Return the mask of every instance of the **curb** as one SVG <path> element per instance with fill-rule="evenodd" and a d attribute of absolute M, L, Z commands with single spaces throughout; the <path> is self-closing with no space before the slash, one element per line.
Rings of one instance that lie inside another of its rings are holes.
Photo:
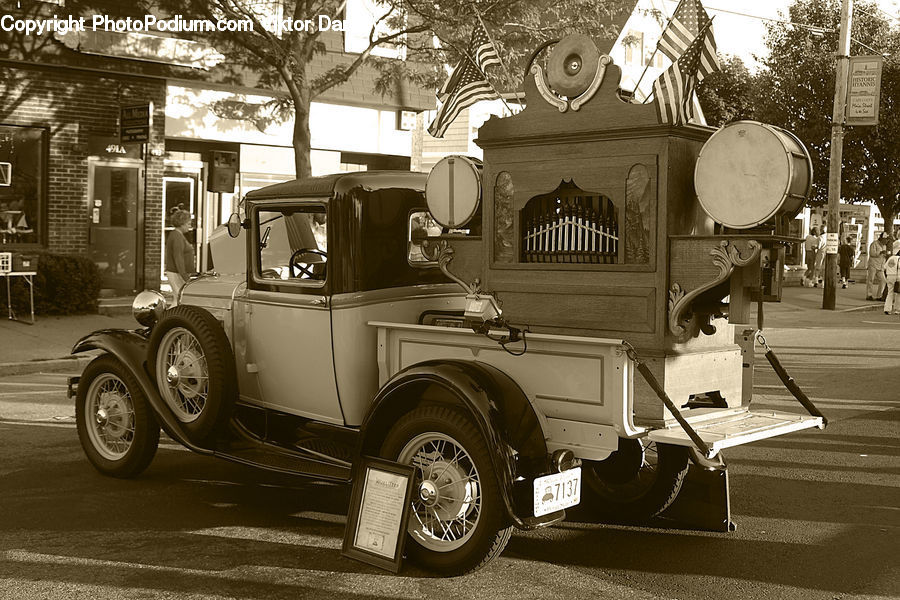
<path fill-rule="evenodd" d="M 25 362 L 11 363 L 0 363 L 0 377 L 40 373 L 76 372 L 79 373 L 95 358 L 94 354 L 75 357 L 55 359 L 37 360 Z"/>
<path fill-rule="evenodd" d="M 873 304 L 843 309 L 837 312 L 863 312 L 876 311 L 883 310 L 883 302 L 878 304 Z"/>

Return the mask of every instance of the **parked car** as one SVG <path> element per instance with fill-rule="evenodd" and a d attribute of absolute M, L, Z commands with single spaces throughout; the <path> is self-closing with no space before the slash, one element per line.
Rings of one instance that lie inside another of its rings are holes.
<path fill-rule="evenodd" d="M 530 529 L 559 522 L 583 498 L 594 510 L 617 517 L 644 518 L 660 513 L 675 500 L 691 462 L 690 443 L 670 435 L 661 442 L 633 420 L 632 393 L 634 365 L 620 340 L 529 333 L 526 352 L 510 351 L 509 343 L 468 327 L 485 299 L 455 284 L 422 247 L 422 237 L 443 232 L 429 217 L 424 196 L 426 174 L 371 172 L 317 177 L 275 185 L 246 195 L 245 216 L 229 223 L 243 251 L 229 250 L 230 262 L 186 285 L 172 307 L 156 292 L 142 292 L 135 300 L 134 313 L 142 329 L 98 331 L 78 341 L 73 351 L 104 350 L 74 381 L 77 428 L 87 458 L 102 473 L 116 477 L 136 477 L 153 461 L 161 427 L 169 436 L 196 452 L 279 472 L 347 482 L 361 456 L 378 456 L 415 466 L 417 476 L 406 546 L 408 557 L 426 568 L 445 574 L 465 573 L 484 565 L 503 551 L 514 527 Z M 790 423 L 791 431 L 820 423 L 812 418 Z M 757 439 L 785 431 L 773 425 Z M 740 409 L 726 409 L 733 423 Z M 705 407 L 707 421 L 716 415 Z"/>

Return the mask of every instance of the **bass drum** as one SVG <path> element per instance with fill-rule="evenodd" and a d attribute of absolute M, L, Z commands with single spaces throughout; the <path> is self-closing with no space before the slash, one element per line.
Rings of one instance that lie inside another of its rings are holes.
<path fill-rule="evenodd" d="M 810 156 L 802 142 L 787 130 L 755 121 L 737 121 L 721 128 L 711 136 L 700 151 L 695 168 L 695 188 L 701 206 L 712 219 L 728 228 L 743 229 L 754 227 L 777 215 L 787 215 L 792 218 L 801 210 L 810 194 L 813 174 Z"/>

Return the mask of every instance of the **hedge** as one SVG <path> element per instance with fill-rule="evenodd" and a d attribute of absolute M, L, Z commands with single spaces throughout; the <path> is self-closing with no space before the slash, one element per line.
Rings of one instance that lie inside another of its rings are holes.
<path fill-rule="evenodd" d="M 100 276 L 96 264 L 85 256 L 62 255 L 43 252 L 28 252 L 27 254 L 38 256 L 38 264 L 34 282 L 34 304 L 36 313 L 62 315 L 88 313 L 96 313 L 100 286 Z M 23 277 L 12 277 L 10 280 L 13 309 L 22 314 L 29 312 L 29 288 Z M 0 307 L 5 312 L 7 308 L 6 289 L 2 289 L 0 295 Z M 5 288 L 6 281 L 0 283 Z"/>

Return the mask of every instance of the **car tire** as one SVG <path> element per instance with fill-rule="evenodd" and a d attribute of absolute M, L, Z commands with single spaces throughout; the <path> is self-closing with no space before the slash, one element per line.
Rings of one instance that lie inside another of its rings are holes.
<path fill-rule="evenodd" d="M 641 440 L 619 438 L 619 449 L 604 461 L 584 461 L 583 466 L 585 508 L 599 518 L 615 522 L 642 522 L 658 515 L 672 504 L 680 491 L 689 467 L 689 450 L 684 447 Z"/>
<path fill-rule="evenodd" d="M 188 305 L 180 305 L 166 311 L 154 328 L 150 337 L 147 358 L 149 371 L 155 380 L 161 396 L 190 442 L 202 447 L 211 447 L 218 433 L 224 429 L 230 419 L 237 397 L 237 387 L 234 355 L 229 341 L 221 325 L 212 314 L 201 308 Z"/>
<path fill-rule="evenodd" d="M 157 450 L 160 432 L 159 426 L 143 392 L 130 371 L 115 357 L 107 354 L 94 359 L 84 370 L 78 383 L 75 407 L 76 425 L 80 442 L 89 461 L 100 472 L 106 475 L 121 478 L 135 477 L 149 466 Z"/>
<path fill-rule="evenodd" d="M 458 411 L 442 406 L 426 406 L 414 410 L 402 417 L 390 430 L 381 448 L 381 457 L 416 466 L 412 506 L 409 519 L 406 553 L 411 560 L 426 569 L 446 575 L 461 575 L 481 568 L 500 555 L 510 539 L 511 530 L 487 445 L 473 421 Z"/>

